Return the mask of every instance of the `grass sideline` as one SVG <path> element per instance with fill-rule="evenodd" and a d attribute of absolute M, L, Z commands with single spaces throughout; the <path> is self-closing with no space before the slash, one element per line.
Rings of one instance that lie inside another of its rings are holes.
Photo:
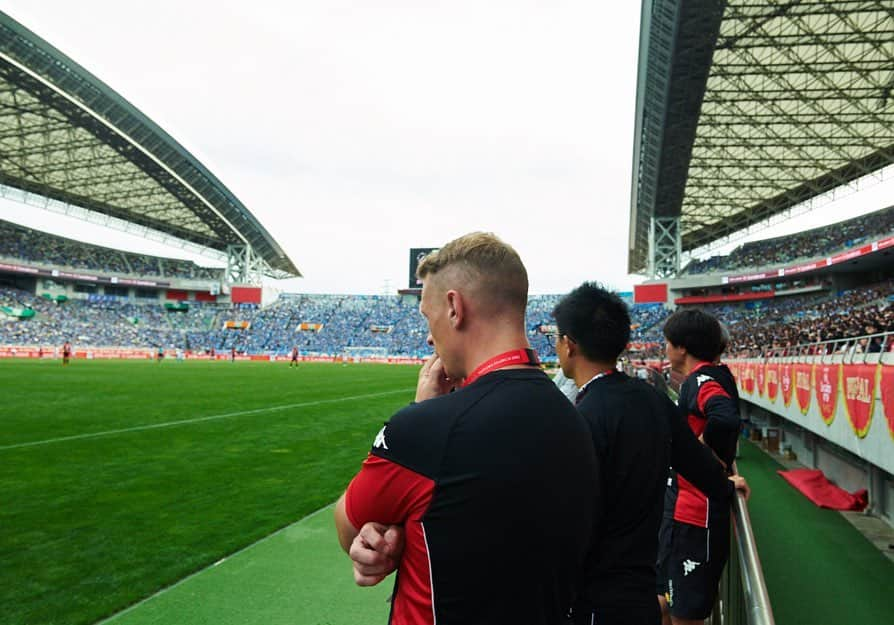
<path fill-rule="evenodd" d="M 235 362 L 77 361 L 65 368 L 58 361 L 0 360 L 0 383 L 7 392 L 0 438 L 0 562 L 0 603 L 6 624 L 82 625 L 96 622 L 334 501 L 357 468 L 382 421 L 411 399 L 418 368 L 405 366 L 305 364 L 295 371 L 285 363 Z"/>

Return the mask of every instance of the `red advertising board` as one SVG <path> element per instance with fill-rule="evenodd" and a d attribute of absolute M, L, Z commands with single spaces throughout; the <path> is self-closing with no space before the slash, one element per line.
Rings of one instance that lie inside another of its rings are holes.
<path fill-rule="evenodd" d="M 826 424 L 829 425 L 834 421 L 837 403 L 839 380 L 839 364 L 818 364 L 814 368 L 813 384 L 820 411 L 821 416 Z"/>
<path fill-rule="evenodd" d="M 756 387 L 759 396 L 763 396 L 766 385 L 766 362 L 759 362 L 755 364 Z"/>
<path fill-rule="evenodd" d="M 245 286 L 232 286 L 230 295 L 232 303 L 250 303 L 261 304 L 261 287 Z"/>
<path fill-rule="evenodd" d="M 865 437 L 870 427 L 874 408 L 877 377 L 879 365 L 871 364 L 850 364 L 842 366 L 842 380 L 845 403 L 848 418 L 855 433 L 861 438 Z"/>
<path fill-rule="evenodd" d="M 643 284 L 634 286 L 634 303 L 666 303 L 668 299 L 668 287 L 666 283 L 660 283 L 656 284 Z"/>

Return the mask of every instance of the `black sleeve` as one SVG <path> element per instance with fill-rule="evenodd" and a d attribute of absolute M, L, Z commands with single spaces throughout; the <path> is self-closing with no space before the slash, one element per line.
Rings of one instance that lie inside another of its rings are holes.
<path fill-rule="evenodd" d="M 682 413 L 668 400 L 667 411 L 671 432 L 671 463 L 676 471 L 709 497 L 720 497 L 730 495 L 734 488 L 721 464 L 707 446 L 700 443 L 689 427 Z"/>
<path fill-rule="evenodd" d="M 705 413 L 707 420 L 703 436 L 706 443 L 713 446 L 714 439 L 725 440 L 730 432 L 738 434 L 740 427 L 740 417 L 737 403 L 734 399 L 724 396 L 712 396 L 705 404 Z"/>

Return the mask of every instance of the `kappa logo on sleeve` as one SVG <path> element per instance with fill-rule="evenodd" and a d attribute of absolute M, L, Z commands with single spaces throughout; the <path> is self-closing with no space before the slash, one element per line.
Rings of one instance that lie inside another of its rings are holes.
<path fill-rule="evenodd" d="M 702 374 L 696 377 L 697 386 L 700 386 L 705 382 L 714 380 L 711 376 Z"/>
<path fill-rule="evenodd" d="M 683 562 L 684 577 L 689 575 L 693 570 L 702 563 L 696 562 L 688 559 Z"/>
<path fill-rule="evenodd" d="M 373 445 L 374 448 L 382 448 L 386 450 L 389 449 L 386 443 L 385 434 L 385 430 L 387 426 L 383 426 L 382 428 L 376 436 Z"/>

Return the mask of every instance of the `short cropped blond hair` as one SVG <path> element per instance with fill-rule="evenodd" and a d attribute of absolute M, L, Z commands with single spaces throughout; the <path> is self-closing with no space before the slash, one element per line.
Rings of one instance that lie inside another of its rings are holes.
<path fill-rule="evenodd" d="M 459 271 L 457 277 L 463 285 L 474 291 L 481 304 L 493 310 L 507 310 L 524 314 L 527 305 L 528 279 L 526 270 L 517 252 L 510 246 L 491 233 L 474 232 L 453 240 L 426 256 L 418 265 L 416 275 L 420 280 L 438 274 L 448 268 Z"/>

